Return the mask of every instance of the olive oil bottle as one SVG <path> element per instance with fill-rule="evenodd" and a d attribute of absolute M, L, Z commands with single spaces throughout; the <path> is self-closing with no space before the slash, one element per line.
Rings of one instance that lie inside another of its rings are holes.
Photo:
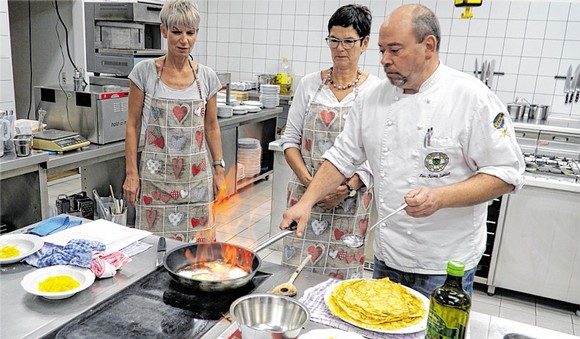
<path fill-rule="evenodd" d="M 447 263 L 447 277 L 445 283 L 441 286 L 435 289 L 430 298 L 430 304 L 426 332 L 426 338 L 430 339 L 465 338 L 471 304 L 471 299 L 468 293 L 462 287 L 462 280 L 464 273 L 464 265 L 461 261 L 452 260 Z"/>

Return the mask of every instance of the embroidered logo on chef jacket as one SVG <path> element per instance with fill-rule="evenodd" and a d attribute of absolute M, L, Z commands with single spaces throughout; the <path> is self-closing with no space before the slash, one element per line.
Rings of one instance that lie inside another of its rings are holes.
<path fill-rule="evenodd" d="M 493 120 L 493 125 L 495 129 L 500 129 L 504 127 L 505 123 L 505 117 L 504 113 L 498 113 Z"/>
<path fill-rule="evenodd" d="M 427 169 L 431 172 L 439 172 L 443 171 L 449 162 L 449 158 L 448 155 L 442 152 L 431 152 L 425 157 L 424 164 Z"/>

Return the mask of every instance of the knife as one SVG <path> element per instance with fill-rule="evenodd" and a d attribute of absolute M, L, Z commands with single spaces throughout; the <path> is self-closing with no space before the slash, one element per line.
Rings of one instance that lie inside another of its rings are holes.
<path fill-rule="evenodd" d="M 475 72 L 474 70 L 475 77 L 478 77 L 478 70 L 479 72 L 478 65 L 478 60 L 476 57 L 475 62 Z"/>
<path fill-rule="evenodd" d="M 488 87 L 491 89 L 493 84 L 493 80 L 495 64 L 495 59 L 492 59 L 489 66 L 488 71 L 488 78 L 486 82 Z"/>
<path fill-rule="evenodd" d="M 565 99 L 565 103 L 568 103 L 569 101 L 569 96 L 571 88 L 572 69 L 572 65 L 570 65 L 567 72 L 564 88 L 564 92 L 566 95 Z"/>
<path fill-rule="evenodd" d="M 157 252 L 157 256 L 156 267 L 158 267 L 163 264 L 164 259 L 166 252 L 166 241 L 164 237 L 160 237 L 158 241 Z"/>
<path fill-rule="evenodd" d="M 481 81 L 484 81 L 485 79 L 486 70 L 487 66 L 487 60 L 484 60 L 482 66 L 480 78 Z"/>
<path fill-rule="evenodd" d="M 575 78 L 575 88 L 572 90 L 576 92 L 575 102 L 577 102 L 579 101 L 580 93 L 580 64 L 579 64 L 576 69 L 575 75 L 574 80 Z M 570 101 L 572 101 L 572 98 L 570 98 Z"/>

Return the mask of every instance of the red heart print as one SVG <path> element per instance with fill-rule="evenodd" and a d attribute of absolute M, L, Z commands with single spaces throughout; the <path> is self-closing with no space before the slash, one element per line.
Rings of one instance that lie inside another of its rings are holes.
<path fill-rule="evenodd" d="M 347 254 L 346 251 L 342 250 L 338 252 L 338 258 L 339 260 L 343 260 L 345 259 Z"/>
<path fill-rule="evenodd" d="M 181 174 L 183 167 L 184 163 L 184 159 L 180 157 L 176 157 L 172 159 L 172 167 L 176 178 L 179 178 Z"/>
<path fill-rule="evenodd" d="M 187 106 L 174 106 L 172 110 L 172 112 L 175 117 L 179 123 L 182 123 L 183 119 L 187 116 L 189 110 Z"/>
<path fill-rule="evenodd" d="M 168 194 L 162 194 L 160 198 L 160 200 L 164 202 L 165 203 L 167 203 L 170 199 L 170 195 Z"/>
<path fill-rule="evenodd" d="M 158 137 L 155 141 L 155 145 L 160 148 L 163 149 L 164 147 L 164 140 L 163 136 Z"/>
<path fill-rule="evenodd" d="M 354 254 L 354 259 L 358 261 L 359 261 L 362 256 L 361 252 L 357 252 L 355 253 Z"/>
<path fill-rule="evenodd" d="M 152 190 L 151 195 L 155 200 L 159 200 L 161 196 L 161 193 L 158 191 L 153 191 Z"/>
<path fill-rule="evenodd" d="M 199 164 L 199 166 L 200 170 L 205 171 L 206 169 L 206 163 L 204 158 Z"/>
<path fill-rule="evenodd" d="M 147 134 L 147 140 L 148 144 L 152 144 L 155 143 L 155 142 L 157 138 L 150 130 Z"/>
<path fill-rule="evenodd" d="M 142 198 L 144 203 L 147 205 L 148 205 L 152 202 L 152 198 L 147 196 L 143 196 L 143 198 Z"/>
<path fill-rule="evenodd" d="M 322 247 L 318 246 L 309 246 L 307 250 L 308 254 L 312 255 L 312 261 L 314 264 L 321 255 L 323 251 Z"/>
<path fill-rule="evenodd" d="M 352 255 L 346 255 L 345 258 L 348 264 L 350 264 L 353 260 L 354 259 Z"/>
<path fill-rule="evenodd" d="M 311 151 L 312 143 L 312 139 L 306 139 L 304 145 L 305 149 L 310 152 Z"/>
<path fill-rule="evenodd" d="M 337 271 L 335 274 L 335 272 L 331 272 L 329 275 L 329 277 L 342 280 L 344 279 L 344 277 L 343 273 Z"/>
<path fill-rule="evenodd" d="M 326 126 L 327 127 L 329 126 L 334 119 L 336 115 L 336 113 L 335 112 L 331 110 L 329 111 L 325 109 L 324 109 L 320 111 L 320 115 L 321 119 Z"/>
<path fill-rule="evenodd" d="M 363 205 L 366 211 L 368 208 L 372 199 L 372 193 L 367 191 L 363 195 Z"/>
<path fill-rule="evenodd" d="M 148 209 L 144 212 L 146 212 L 146 218 L 147 224 L 150 230 L 151 230 L 153 226 L 157 215 L 157 211 L 152 209 Z"/>
<path fill-rule="evenodd" d="M 359 222 L 358 227 L 359 225 L 360 235 L 363 236 L 364 236 L 367 228 L 368 226 L 368 218 L 362 218 L 364 219 L 360 219 Z"/>
<path fill-rule="evenodd" d="M 191 218 L 191 220 L 190 220 L 192 228 L 193 228 L 199 225 L 202 226 L 204 226 L 207 222 L 208 218 L 207 217 L 204 217 L 200 218 Z"/>
<path fill-rule="evenodd" d="M 198 166 L 194 164 L 192 167 L 192 172 L 193 176 L 196 176 L 201 170 Z"/>
<path fill-rule="evenodd" d="M 350 234 L 350 231 L 340 231 L 339 229 L 335 228 L 334 230 L 334 234 L 335 240 L 340 240 L 344 234 Z"/>
<path fill-rule="evenodd" d="M 195 133 L 195 137 L 199 150 L 201 150 L 203 142 L 203 131 L 201 130 L 197 130 Z"/>
<path fill-rule="evenodd" d="M 180 192 L 178 191 L 173 191 L 169 193 L 169 194 L 172 198 L 176 200 L 177 199 L 180 197 Z"/>

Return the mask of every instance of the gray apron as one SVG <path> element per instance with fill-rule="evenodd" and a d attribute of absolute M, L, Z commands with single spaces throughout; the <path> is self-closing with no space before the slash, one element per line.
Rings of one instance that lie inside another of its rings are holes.
<path fill-rule="evenodd" d="M 215 217 L 213 212 L 212 167 L 206 150 L 204 129 L 205 103 L 198 77 L 194 70 L 196 86 L 201 99 L 167 99 L 155 97 L 161 73 L 160 69 L 151 103 L 151 112 L 145 133 L 145 146 L 141 156 L 140 168 L 141 196 L 138 204 L 136 227 L 150 231 L 157 235 L 187 242 L 215 242 Z"/>
<path fill-rule="evenodd" d="M 313 261 L 305 266 L 313 271 L 339 279 L 362 278 L 364 260 L 364 247 L 353 249 L 344 246 L 340 240 L 341 236 L 349 233 L 358 234 L 364 236 L 369 225 L 370 210 L 373 197 L 371 191 L 363 192 L 360 189 L 355 197 L 346 199 L 337 207 L 333 209 L 324 209 L 316 206 L 312 209 L 311 218 L 308 223 L 303 238 L 288 236 L 284 239 L 284 248 L 282 256 L 282 263 L 296 267 L 310 253 L 313 257 Z M 302 157 L 310 174 L 314 174 L 323 162 L 322 155 L 333 145 L 336 138 L 342 130 L 351 106 L 337 107 L 329 107 L 315 102 L 325 82 L 322 83 L 308 106 L 303 129 L 301 143 L 301 151 Z M 287 201 L 289 207 L 295 204 L 307 190 L 294 173 L 288 185 Z"/>

